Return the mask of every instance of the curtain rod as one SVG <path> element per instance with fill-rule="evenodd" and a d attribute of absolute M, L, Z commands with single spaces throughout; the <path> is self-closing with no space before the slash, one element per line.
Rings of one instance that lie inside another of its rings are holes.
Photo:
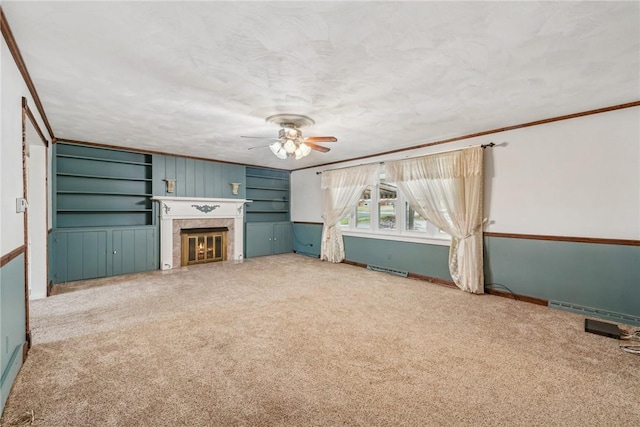
<path fill-rule="evenodd" d="M 425 155 L 441 154 L 456 151 L 458 151 L 469 148 L 480 147 L 484 149 L 489 148 L 496 146 L 496 144 L 492 142 L 491 142 L 487 144 L 482 144 L 470 146 L 467 147 L 448 150 L 427 154 Z M 325 171 L 327 171 L 338 170 L 353 167 L 359 166 L 365 164 L 372 164 L 370 163 L 364 163 L 362 164 L 353 166 L 349 166 L 341 168 L 329 169 Z M 315 175 L 319 175 L 323 173 L 324 171 L 318 171 Z M 383 164 L 386 162 L 382 161 L 381 161 L 377 163 L 379 164 Z M 422 157 L 420 156 L 415 156 L 418 157 Z"/>

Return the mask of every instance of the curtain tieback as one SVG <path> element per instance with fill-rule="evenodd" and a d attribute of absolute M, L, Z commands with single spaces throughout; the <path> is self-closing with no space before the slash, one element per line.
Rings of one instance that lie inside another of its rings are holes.
<path fill-rule="evenodd" d="M 471 233 L 466 235 L 466 236 L 456 239 L 459 241 L 464 240 L 473 236 L 479 231 L 488 220 L 488 218 L 484 218 L 481 223 L 476 226 L 472 231 Z"/>

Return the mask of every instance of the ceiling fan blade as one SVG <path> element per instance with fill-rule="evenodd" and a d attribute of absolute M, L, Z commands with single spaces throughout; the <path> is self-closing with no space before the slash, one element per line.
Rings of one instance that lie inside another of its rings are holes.
<path fill-rule="evenodd" d="M 306 141 L 305 140 L 305 144 L 310 148 L 314 150 L 319 151 L 325 153 L 330 151 L 330 148 L 325 147 Z"/>
<path fill-rule="evenodd" d="M 271 137 L 265 136 L 246 136 L 242 135 L 239 137 L 243 138 L 260 139 L 277 140 L 278 138 Z"/>
<path fill-rule="evenodd" d="M 337 138 L 332 136 L 310 136 L 312 137 L 308 137 L 304 138 L 306 143 L 311 142 L 309 143 L 322 142 L 337 142 Z"/>
<path fill-rule="evenodd" d="M 256 149 L 265 148 L 270 146 L 270 144 L 266 144 L 268 145 L 264 145 L 249 147 L 248 150 L 252 150 Z"/>

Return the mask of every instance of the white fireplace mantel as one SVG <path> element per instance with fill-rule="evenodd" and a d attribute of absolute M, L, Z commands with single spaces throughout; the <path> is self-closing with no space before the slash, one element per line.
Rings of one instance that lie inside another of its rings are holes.
<path fill-rule="evenodd" d="M 159 202 L 160 212 L 160 248 L 161 270 L 168 270 L 174 268 L 173 261 L 173 221 L 180 219 L 204 219 L 211 218 L 234 219 L 234 243 L 233 260 L 239 260 L 243 259 L 243 214 L 244 204 L 252 201 L 244 199 L 224 199 L 177 197 L 153 197 L 152 200 Z"/>

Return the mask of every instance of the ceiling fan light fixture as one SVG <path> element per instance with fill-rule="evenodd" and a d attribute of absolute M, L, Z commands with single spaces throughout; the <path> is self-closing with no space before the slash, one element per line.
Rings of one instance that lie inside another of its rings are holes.
<path fill-rule="evenodd" d="M 288 139 L 284 142 L 283 146 L 286 151 L 288 154 L 292 154 L 296 151 L 297 147 L 297 144 L 292 139 Z"/>
<path fill-rule="evenodd" d="M 273 153 L 277 157 L 281 159 L 286 159 L 287 157 L 287 153 L 282 144 L 279 140 L 270 145 L 269 147 Z"/>
<path fill-rule="evenodd" d="M 301 144 L 300 142 L 299 148 L 302 154 L 302 157 L 304 157 L 310 154 L 311 150 L 311 148 L 303 142 Z"/>
<path fill-rule="evenodd" d="M 275 114 L 265 119 L 266 123 L 271 123 L 279 125 L 278 139 L 269 146 L 274 155 L 281 159 L 292 157 L 296 159 L 301 159 L 310 154 L 313 149 L 324 153 L 329 152 L 329 148 L 314 144 L 317 142 L 336 142 L 337 138 L 328 136 L 318 137 L 312 137 L 308 144 L 302 134 L 301 127 L 309 126 L 315 124 L 314 120 L 306 116 L 295 114 Z"/>

